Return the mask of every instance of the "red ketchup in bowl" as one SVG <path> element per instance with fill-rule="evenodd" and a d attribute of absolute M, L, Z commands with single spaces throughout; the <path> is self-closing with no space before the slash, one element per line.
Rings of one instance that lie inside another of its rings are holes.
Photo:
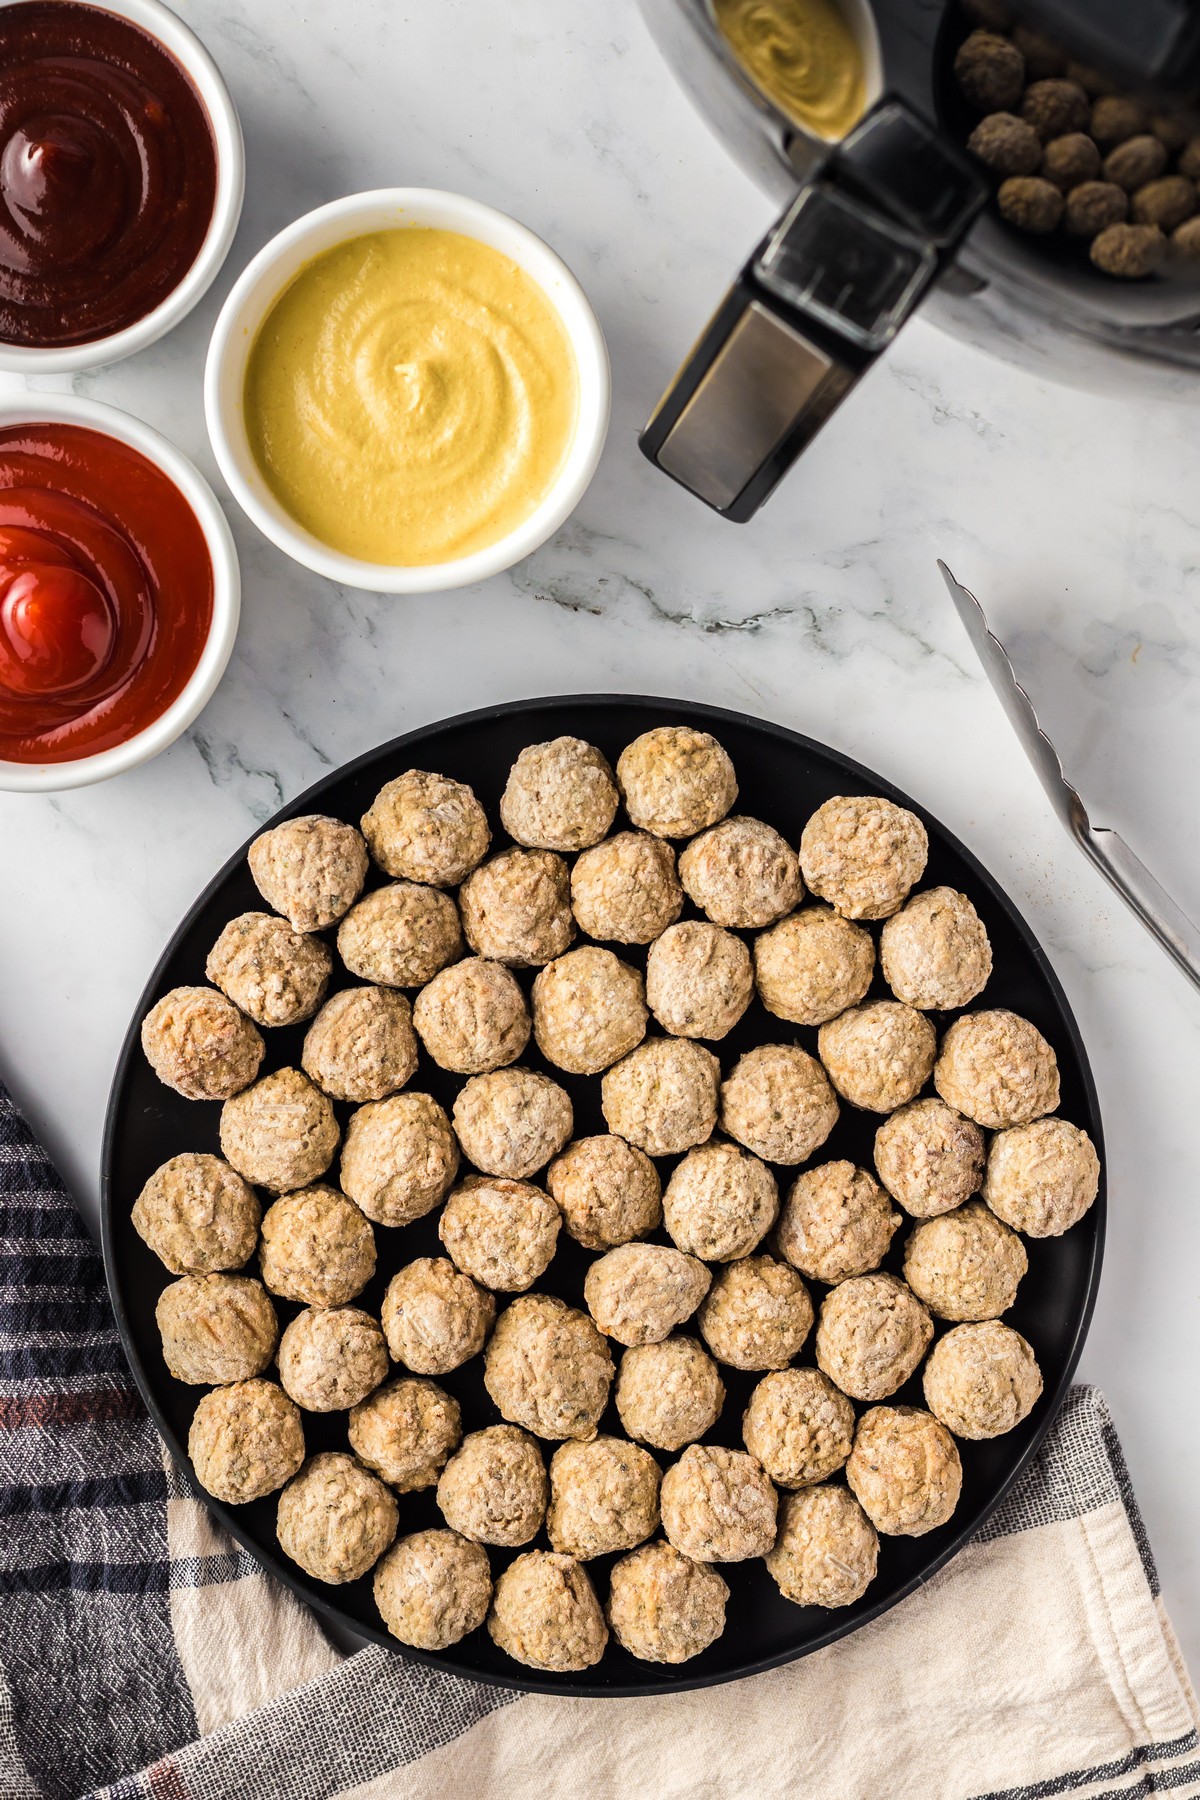
<path fill-rule="evenodd" d="M 189 503 L 165 474 L 138 451 L 98 430 L 48 421 L 0 429 L 0 760 L 34 763 L 70 761 L 126 742 L 162 714 L 182 691 L 199 662 L 212 620 L 213 570 L 206 539 Z"/>

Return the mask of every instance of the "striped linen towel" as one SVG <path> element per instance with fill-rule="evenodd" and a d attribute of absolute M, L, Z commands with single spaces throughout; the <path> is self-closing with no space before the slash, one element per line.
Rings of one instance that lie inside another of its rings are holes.
<path fill-rule="evenodd" d="M 434 1800 L 587 1795 L 588 1800 L 881 1800 L 1128 1800 L 1154 1794 L 1200 1796 L 1197 1705 L 1159 1598 L 1155 1570 L 1111 1420 L 1098 1391 L 1074 1388 L 1040 1454 L 997 1514 L 953 1563 L 901 1606 L 825 1652 L 735 1686 L 652 1699 L 584 1701 L 525 1696 L 465 1681 L 373 1648 L 344 1660 L 324 1639 L 310 1614 L 219 1531 L 173 1470 L 127 1372 L 105 1291 L 101 1264 L 52 1168 L 0 1087 L 0 1505 L 8 1525 L 0 1538 L 0 1800 Z"/>

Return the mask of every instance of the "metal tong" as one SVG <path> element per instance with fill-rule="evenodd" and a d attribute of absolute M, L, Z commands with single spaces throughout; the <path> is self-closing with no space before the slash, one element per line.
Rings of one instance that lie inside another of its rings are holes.
<path fill-rule="evenodd" d="M 1200 989 L 1200 930 L 1182 911 L 1115 830 L 1093 826 L 1079 794 L 1065 776 L 1057 752 L 1040 725 L 1026 690 L 1018 681 L 1006 650 L 990 629 L 978 599 L 956 579 L 940 558 L 937 564 L 963 624 L 990 681 L 1060 821 L 1102 875 L 1193 984 Z"/>

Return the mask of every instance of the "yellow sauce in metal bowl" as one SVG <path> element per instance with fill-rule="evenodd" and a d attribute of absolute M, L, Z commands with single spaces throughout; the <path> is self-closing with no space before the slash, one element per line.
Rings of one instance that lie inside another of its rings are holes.
<path fill-rule="evenodd" d="M 473 238 L 441 229 L 405 227 L 360 235 L 320 255 L 298 272 L 265 317 L 248 359 L 244 393 L 246 427 L 253 455 L 271 491 L 297 522 L 326 544 L 350 557 L 390 565 L 423 565 L 456 559 L 496 543 L 532 513 L 553 485 L 571 445 L 578 405 L 578 373 L 568 333 L 545 291 L 516 262 Z"/>
<path fill-rule="evenodd" d="M 822 138 L 836 140 L 845 135 L 861 117 L 867 101 L 863 57 L 854 33 L 836 0 L 712 0 L 716 24 L 736 58 L 765 96 L 796 124 Z"/>

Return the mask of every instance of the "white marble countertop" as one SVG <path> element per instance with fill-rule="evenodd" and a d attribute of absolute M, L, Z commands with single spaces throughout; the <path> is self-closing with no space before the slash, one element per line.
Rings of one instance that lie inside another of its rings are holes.
<path fill-rule="evenodd" d="M 983 597 L 1097 821 L 1117 826 L 1186 908 L 1200 914 L 1200 615 L 1197 610 L 1195 386 L 1177 400 L 1079 392 L 1026 375 L 916 322 L 750 527 L 726 525 L 649 469 L 634 434 L 770 210 L 696 118 L 650 44 L 631 0 L 596 8 L 575 0 L 443 0 L 434 8 L 355 0 L 297 9 L 276 0 L 190 0 L 181 9 L 220 61 L 242 112 L 249 160 L 246 216 L 223 278 L 196 315 L 157 348 L 71 385 L 150 419 L 216 477 L 203 426 L 199 384 L 207 332 L 238 268 L 285 221 L 343 192 L 397 183 L 457 188 L 516 214 L 561 250 L 589 291 L 610 341 L 615 389 L 612 431 L 600 472 L 578 513 L 532 561 L 470 592 L 403 600 L 340 592 L 286 562 L 229 506 L 245 573 L 243 627 L 228 675 L 196 727 L 153 764 L 100 787 L 48 798 L 0 795 L 0 1070 L 86 1208 L 95 1210 L 100 1132 L 112 1064 L 141 987 L 182 911 L 252 826 L 331 767 L 406 729 L 486 702 L 571 690 L 656 691 L 736 707 L 795 727 L 884 772 L 963 838 L 1013 896 L 1049 953 L 1075 1008 L 1097 1077 L 1108 1139 L 1110 1222 L 1104 1282 L 1081 1370 L 1109 1395 L 1186 1655 L 1200 1670 L 1200 1445 L 1195 1394 L 1200 1357 L 1200 1215 L 1195 1148 L 1200 1069 L 1200 1000 L 1061 832 L 976 662 L 934 570 L 939 554 Z"/>

